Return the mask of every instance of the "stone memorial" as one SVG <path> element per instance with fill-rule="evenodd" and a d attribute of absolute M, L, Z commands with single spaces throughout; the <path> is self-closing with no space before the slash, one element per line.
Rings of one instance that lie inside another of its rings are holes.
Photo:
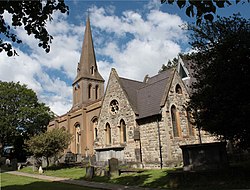
<path fill-rule="evenodd" d="M 119 174 L 119 166 L 118 159 L 114 158 L 112 158 L 108 160 L 109 169 L 109 173 L 111 177 L 114 176 L 118 176 Z"/>
<path fill-rule="evenodd" d="M 92 179 L 94 176 L 94 172 L 95 174 L 94 170 L 95 170 L 94 166 L 87 166 L 86 168 L 86 172 L 85 177 L 88 179 Z"/>
<path fill-rule="evenodd" d="M 183 159 L 183 165 L 184 163 L 183 169 L 184 171 L 195 170 L 199 170 L 218 169 L 222 169 L 227 167 L 228 166 L 228 162 L 226 148 L 226 143 L 222 142 L 215 142 L 213 143 L 205 143 L 201 144 L 185 145 L 179 147 L 182 149 Z"/>

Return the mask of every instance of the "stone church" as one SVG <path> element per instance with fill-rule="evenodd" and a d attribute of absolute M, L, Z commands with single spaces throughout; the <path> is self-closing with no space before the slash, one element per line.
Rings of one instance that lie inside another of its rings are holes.
<path fill-rule="evenodd" d="M 95 155 L 97 162 L 105 162 L 111 158 L 118 158 L 120 162 L 133 164 L 138 167 L 151 168 L 166 167 L 178 165 L 182 161 L 181 145 L 198 143 L 198 139 L 197 132 L 190 121 L 190 114 L 185 107 L 186 103 L 189 98 L 189 90 L 190 75 L 182 59 L 179 59 L 178 67 L 168 69 L 150 78 L 147 74 L 142 82 L 120 77 L 114 68 L 111 70 L 106 89 L 104 94 L 104 80 L 100 74 L 97 67 L 89 19 L 88 17 L 86 25 L 84 38 L 80 60 L 77 69 L 77 75 L 72 85 L 73 91 L 73 104 L 71 110 L 65 114 L 56 118 L 49 123 L 49 128 L 57 127 L 63 128 L 73 135 L 74 137 L 70 145 L 66 151 L 70 151 L 78 156 L 78 161 L 85 157 Z M 203 142 L 211 141 L 203 132 Z"/>

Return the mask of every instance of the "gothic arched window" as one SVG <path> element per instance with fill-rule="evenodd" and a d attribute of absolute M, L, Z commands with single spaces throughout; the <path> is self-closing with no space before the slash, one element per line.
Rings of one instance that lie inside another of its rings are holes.
<path fill-rule="evenodd" d="M 110 145 L 111 143 L 111 128 L 109 123 L 107 123 L 106 126 L 105 130 L 106 132 L 106 145 Z"/>
<path fill-rule="evenodd" d="M 172 124 L 174 137 L 179 137 L 180 135 L 179 129 L 179 125 L 177 113 L 176 107 L 173 105 L 171 108 L 171 114 Z"/>
<path fill-rule="evenodd" d="M 77 124 L 75 127 L 75 136 L 76 150 L 76 154 L 80 154 L 81 152 L 81 135 L 80 124 Z"/>
<path fill-rule="evenodd" d="M 120 141 L 121 143 L 125 143 L 127 141 L 126 134 L 126 125 L 124 120 L 122 119 L 120 122 Z"/>
<path fill-rule="evenodd" d="M 186 110 L 187 118 L 187 123 L 189 132 L 189 136 L 194 136 L 194 132 L 192 120 L 192 114 L 190 110 L 188 109 Z"/>
<path fill-rule="evenodd" d="M 175 88 L 175 92 L 178 94 L 182 94 L 182 89 L 180 85 L 178 83 Z"/>
<path fill-rule="evenodd" d="M 98 132 L 97 125 L 98 119 L 96 118 L 92 120 L 94 133 L 94 140 L 97 140 L 98 136 Z"/>

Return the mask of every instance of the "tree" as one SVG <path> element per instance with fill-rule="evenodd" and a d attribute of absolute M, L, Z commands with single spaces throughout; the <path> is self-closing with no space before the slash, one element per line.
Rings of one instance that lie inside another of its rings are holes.
<path fill-rule="evenodd" d="M 14 145 L 16 150 L 20 152 L 23 148 L 24 140 L 29 139 L 29 137 L 42 132 L 46 131 L 49 121 L 53 118 L 53 114 L 50 110 L 44 103 L 40 103 L 34 91 L 30 89 L 28 89 L 26 85 L 22 85 L 18 82 L 19 83 L 9 82 L 4 82 L 0 81 L 0 143 L 2 148 L 6 145 Z"/>
<path fill-rule="evenodd" d="M 56 128 L 53 129 L 39 135 L 36 135 L 26 142 L 29 151 L 33 153 L 34 157 L 38 158 L 41 157 L 46 157 L 47 163 L 47 168 L 49 165 L 49 158 L 52 157 L 56 156 L 69 146 L 72 136 L 71 134 L 61 128 L 62 129 Z"/>
<path fill-rule="evenodd" d="M 159 73 L 160 73 L 170 68 L 175 67 L 178 65 L 178 58 L 174 57 L 176 58 L 174 58 L 170 61 L 169 59 L 168 62 L 166 65 L 164 63 L 161 68 L 158 72 Z M 182 56 L 182 54 L 179 54 L 179 56 Z"/>
<path fill-rule="evenodd" d="M 197 24 L 201 23 L 202 19 L 204 18 L 204 19 L 212 22 L 216 13 L 217 8 L 225 8 L 225 6 L 230 6 L 232 5 L 231 0 L 175 0 L 161 0 L 161 3 L 172 4 L 176 3 L 177 5 L 180 9 L 185 8 L 186 8 L 186 15 L 189 17 L 195 17 L 196 15 L 196 22 Z M 235 0 L 236 4 L 237 4 L 242 0 Z M 246 3 L 246 1 L 242 1 L 242 3 Z M 247 0 L 248 4 L 250 1 L 250 0 Z"/>
<path fill-rule="evenodd" d="M 221 18 L 220 16 L 216 22 L 204 22 L 199 26 L 189 26 L 189 28 L 192 32 L 191 40 L 192 40 L 191 44 L 198 52 L 191 55 L 193 60 L 194 76 L 197 80 L 193 85 L 193 93 L 190 98 L 189 106 L 195 110 L 199 110 L 199 114 L 197 116 L 198 121 L 197 125 L 203 129 L 222 138 L 222 139 L 229 140 L 239 147 L 246 149 L 250 147 L 250 130 L 249 126 L 250 120 L 250 97 L 248 91 L 250 88 L 250 74 L 250 20 L 243 19 L 239 14 L 226 18 Z"/>
<path fill-rule="evenodd" d="M 0 3 L 0 34 L 5 37 L 0 37 L 0 52 L 5 51 L 9 57 L 10 56 L 18 54 L 13 49 L 11 43 L 6 40 L 10 40 L 14 43 L 20 43 L 22 42 L 13 31 L 18 27 L 23 27 L 26 31 L 28 35 L 32 34 L 35 38 L 39 40 L 38 46 L 43 48 L 48 53 L 50 50 L 50 44 L 53 38 L 48 32 L 46 28 L 46 23 L 52 20 L 52 15 L 54 11 L 59 11 L 62 13 L 68 13 L 68 6 L 65 5 L 64 0 L 50 0 L 46 1 L 40 0 L 30 1 L 22 0 L 16 1 L 2 0 Z M 13 17 L 10 25 L 5 21 L 4 14 L 8 13 Z"/>

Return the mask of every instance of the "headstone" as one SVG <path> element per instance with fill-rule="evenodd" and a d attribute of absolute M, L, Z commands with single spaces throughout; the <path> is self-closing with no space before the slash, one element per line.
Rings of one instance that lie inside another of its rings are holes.
<path fill-rule="evenodd" d="M 227 158 L 226 145 L 224 142 L 216 142 L 212 143 L 205 143 L 201 144 L 185 145 L 179 147 L 182 149 L 183 159 L 183 165 L 184 163 L 183 169 L 186 171 L 193 170 L 222 169 L 228 167 L 228 162 Z"/>
<path fill-rule="evenodd" d="M 18 163 L 18 165 L 17 169 L 20 170 L 22 168 L 22 164 L 20 163 Z"/>
<path fill-rule="evenodd" d="M 119 174 L 119 168 L 118 159 L 114 158 L 112 158 L 108 160 L 109 168 L 109 172 L 110 176 L 118 176 Z"/>
<path fill-rule="evenodd" d="M 38 172 L 39 170 L 39 174 L 42 174 L 43 172 L 43 170 L 41 166 L 40 165 Z"/>
<path fill-rule="evenodd" d="M 94 167 L 92 166 L 87 166 L 86 169 L 86 173 L 85 177 L 88 179 L 92 179 L 94 176 Z"/>
<path fill-rule="evenodd" d="M 10 159 L 7 158 L 5 162 L 6 165 L 9 166 L 10 166 Z"/>
<path fill-rule="evenodd" d="M 18 169 L 17 166 L 17 159 L 12 159 L 11 162 L 11 166 L 12 170 L 17 170 Z"/>
<path fill-rule="evenodd" d="M 95 155 L 91 156 L 89 158 L 90 165 L 95 165 L 96 161 L 96 159 Z"/>

